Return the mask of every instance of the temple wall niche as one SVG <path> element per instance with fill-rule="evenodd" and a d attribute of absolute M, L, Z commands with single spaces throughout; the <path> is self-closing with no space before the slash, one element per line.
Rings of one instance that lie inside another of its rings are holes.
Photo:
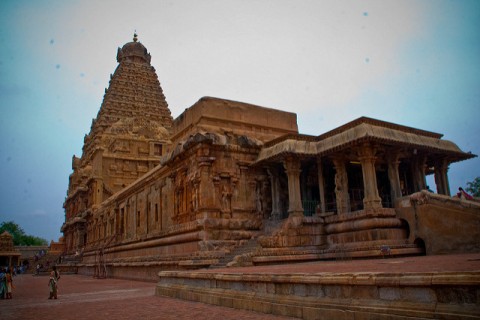
<path fill-rule="evenodd" d="M 135 213 L 135 224 L 136 236 L 141 236 L 146 234 L 147 215 L 146 214 L 146 193 L 145 189 L 143 190 L 137 194 L 137 207 Z"/>
<path fill-rule="evenodd" d="M 127 232 L 126 237 L 128 239 L 133 239 L 136 234 L 135 216 L 137 211 L 136 204 L 137 204 L 136 199 L 136 195 L 130 197 L 127 203 L 127 215 L 126 222 L 127 220 L 126 227 Z"/>

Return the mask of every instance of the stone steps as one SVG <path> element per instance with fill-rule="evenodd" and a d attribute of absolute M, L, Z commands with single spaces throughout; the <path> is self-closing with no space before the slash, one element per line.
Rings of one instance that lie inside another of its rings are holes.
<path fill-rule="evenodd" d="M 415 245 L 404 245 L 400 246 L 389 246 L 387 253 L 381 246 L 350 249 L 311 250 L 295 252 L 278 252 L 278 254 L 266 254 L 254 256 L 252 259 L 253 265 L 259 265 L 285 263 L 290 263 L 325 260 L 346 260 L 368 258 L 380 258 L 406 256 L 422 255 L 425 253 L 423 249 L 418 247 Z"/>
<path fill-rule="evenodd" d="M 221 257 L 216 264 L 210 266 L 210 268 L 223 268 L 227 267 L 230 262 L 234 261 L 235 257 L 243 255 L 250 253 L 254 253 L 260 246 L 256 238 L 251 238 L 243 245 L 237 247 L 230 252 Z M 281 228 L 283 221 L 279 220 L 264 220 L 264 231 L 263 236 L 272 234 L 280 228 Z"/>
<path fill-rule="evenodd" d="M 232 261 L 238 256 L 250 253 L 253 253 L 258 247 L 259 246 L 256 239 L 252 238 L 253 239 L 248 240 L 244 245 L 236 247 L 236 248 L 219 259 L 217 263 L 209 267 L 214 268 L 222 268 L 227 267 L 228 263 Z"/>

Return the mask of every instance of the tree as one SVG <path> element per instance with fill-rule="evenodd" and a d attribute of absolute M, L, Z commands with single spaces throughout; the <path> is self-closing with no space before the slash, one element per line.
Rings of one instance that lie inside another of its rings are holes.
<path fill-rule="evenodd" d="M 0 234 L 4 232 L 4 231 L 8 231 L 12 236 L 14 245 L 33 246 L 41 246 L 48 245 L 48 241 L 42 238 L 25 234 L 24 230 L 18 225 L 12 221 L 2 222 L 0 226 Z"/>
<path fill-rule="evenodd" d="M 476 177 L 472 182 L 467 182 L 467 187 L 464 189 L 468 192 L 473 196 L 476 197 L 480 197 L 480 177 Z"/>

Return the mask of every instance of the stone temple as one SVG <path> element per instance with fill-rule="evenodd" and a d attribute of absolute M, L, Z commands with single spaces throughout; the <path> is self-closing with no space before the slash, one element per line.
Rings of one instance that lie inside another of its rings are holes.
<path fill-rule="evenodd" d="M 173 120 L 147 48 L 135 36 L 133 40 L 117 50 L 118 66 L 111 78 L 98 114 L 85 138 L 82 157 L 73 156 L 67 196 L 64 203 L 65 221 L 61 229 L 65 239 L 64 263 L 74 263 L 79 273 L 113 277 L 156 280 L 158 271 L 300 262 L 304 261 L 410 255 L 430 255 L 480 251 L 480 205 L 451 195 L 448 178 L 448 166 L 476 156 L 462 151 L 452 142 L 443 140 L 441 134 L 365 117 L 359 118 L 315 137 L 298 133 L 296 114 L 245 103 L 210 97 L 203 97 Z M 437 193 L 427 192 L 426 175 L 434 175 Z"/>

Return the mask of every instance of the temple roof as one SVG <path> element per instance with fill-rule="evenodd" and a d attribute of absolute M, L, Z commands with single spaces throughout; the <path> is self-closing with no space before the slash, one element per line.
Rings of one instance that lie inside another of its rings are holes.
<path fill-rule="evenodd" d="M 8 231 L 4 231 L 4 232 L 0 234 L 0 237 L 8 237 L 13 238 L 13 237 Z"/>
<path fill-rule="evenodd" d="M 207 132 L 224 134 L 226 132 L 231 132 L 240 135 L 248 136 L 265 142 L 290 133 L 298 133 L 297 118 L 295 113 L 260 106 L 247 103 L 212 97 L 203 97 L 177 117 L 173 122 L 172 139 L 175 143 L 189 136 L 198 132 Z"/>
<path fill-rule="evenodd" d="M 285 154 L 295 154 L 301 156 L 324 156 L 367 141 L 374 141 L 380 144 L 415 148 L 420 149 L 426 149 L 432 152 L 448 155 L 453 162 L 459 161 L 471 158 L 477 156 L 470 153 L 463 152 L 457 145 L 450 141 L 446 140 L 441 140 L 442 135 L 435 133 L 365 117 L 361 117 L 340 127 L 319 136 L 296 135 L 290 134 L 268 142 L 261 151 L 257 159 L 257 163 L 275 159 Z"/>

